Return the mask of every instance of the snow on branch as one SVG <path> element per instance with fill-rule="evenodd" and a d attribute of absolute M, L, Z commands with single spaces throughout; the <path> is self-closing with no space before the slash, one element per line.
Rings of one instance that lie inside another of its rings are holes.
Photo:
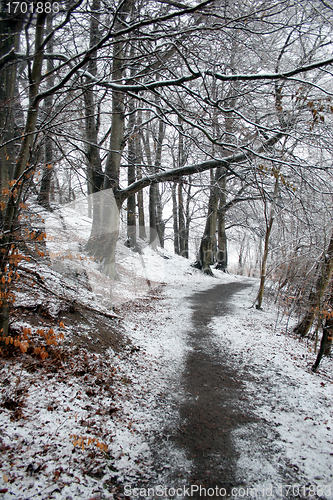
<path fill-rule="evenodd" d="M 152 184 L 156 184 L 162 182 L 170 181 L 178 179 L 183 176 L 191 175 L 196 173 L 200 173 L 216 167 L 223 167 L 230 170 L 232 164 L 238 164 L 248 160 L 250 157 L 254 157 L 264 151 L 265 149 L 274 145 L 285 135 L 284 131 L 279 132 L 268 140 L 256 151 L 244 153 L 243 152 L 219 159 L 214 160 L 210 160 L 196 164 L 180 167 L 158 173 L 153 175 L 149 175 L 131 184 L 126 188 L 116 191 L 115 195 L 118 200 L 122 202 L 132 195 L 144 188 Z"/>

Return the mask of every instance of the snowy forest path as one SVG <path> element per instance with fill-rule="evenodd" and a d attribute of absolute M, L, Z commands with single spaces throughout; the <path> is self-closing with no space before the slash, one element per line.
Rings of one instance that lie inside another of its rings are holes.
<path fill-rule="evenodd" d="M 180 410 L 181 426 L 175 440 L 187 453 L 187 458 L 192 461 L 194 466 L 191 481 L 192 485 L 197 483 L 207 488 L 211 487 L 230 488 L 236 484 L 234 470 L 237 458 L 237 454 L 231 439 L 231 433 L 237 426 L 252 422 L 254 418 L 249 411 L 245 411 L 240 402 L 245 400 L 242 383 L 237 372 L 230 367 L 227 359 L 228 353 L 226 349 L 225 356 L 221 356 L 221 351 L 216 349 L 210 323 L 214 317 L 223 315 L 230 311 L 232 295 L 251 285 L 244 283 L 235 282 L 226 284 L 220 284 L 212 288 L 195 293 L 189 300 L 192 311 L 192 323 L 189 335 L 190 349 L 188 353 L 182 379 L 183 388 L 188 397 L 181 405 Z"/>
<path fill-rule="evenodd" d="M 319 492 L 311 498 L 333 500 L 330 492 L 332 475 L 331 446 L 332 391 L 329 381 L 311 372 L 312 361 L 311 352 L 286 334 L 285 323 L 277 324 L 275 308 L 259 311 L 251 306 L 257 291 L 258 281 L 250 278 L 225 276 L 222 283 L 217 279 L 190 286 L 171 280 L 160 300 L 147 316 L 142 316 L 142 328 L 146 324 L 146 334 L 137 325 L 141 323 L 136 316 L 132 328 L 133 338 L 137 338 L 143 347 L 141 360 L 150 356 L 154 361 L 151 369 L 145 369 L 145 384 L 149 389 L 149 403 L 143 421 L 146 428 L 151 460 L 140 480 L 131 483 L 156 492 L 139 494 L 142 499 L 158 498 L 162 490 L 164 498 L 214 498 L 248 498 L 277 499 L 308 498 L 297 491 L 314 483 Z M 143 407 L 138 393 L 138 407 Z M 138 380 L 142 385 L 143 379 L 139 374 Z M 320 457 L 314 464 L 313 456 Z M 294 490 L 290 490 L 290 485 L 296 485 Z"/>
<path fill-rule="evenodd" d="M 166 401 L 171 402 L 176 420 L 166 421 L 164 429 L 155 435 L 155 441 L 153 445 L 155 458 L 155 469 L 158 473 L 160 483 L 173 487 L 196 485 L 200 487 L 217 489 L 229 496 L 232 488 L 245 485 L 237 475 L 237 464 L 239 454 L 235 447 L 233 434 L 237 429 L 252 426 L 262 428 L 267 426 L 253 412 L 241 374 L 231 359 L 232 355 L 228 345 L 224 345 L 218 340 L 214 331 L 214 320 L 235 314 L 233 303 L 235 296 L 240 292 L 252 294 L 254 281 L 241 280 L 216 285 L 184 297 L 183 305 L 189 313 L 184 339 L 186 344 L 185 355 L 180 366 L 181 374 L 171 382 Z M 178 450 L 185 463 L 172 459 L 173 453 Z M 193 491 L 191 498 L 203 498 L 200 494 Z M 221 494 L 217 494 L 210 498 L 221 498 Z"/>

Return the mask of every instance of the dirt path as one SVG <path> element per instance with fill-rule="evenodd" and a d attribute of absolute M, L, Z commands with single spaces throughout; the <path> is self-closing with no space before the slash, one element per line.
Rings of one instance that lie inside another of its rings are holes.
<path fill-rule="evenodd" d="M 161 484 L 170 488 L 177 488 L 197 484 L 203 488 L 225 489 L 226 493 L 225 498 L 229 496 L 232 488 L 245 485 L 236 476 L 236 464 L 239 457 L 233 443 L 232 435 L 233 431 L 248 424 L 257 423 L 259 427 L 263 427 L 261 422 L 253 415 L 240 376 L 235 369 L 231 368 L 229 348 L 216 344 L 216 338 L 210 325 L 211 321 L 218 316 L 222 316 L 233 311 L 232 300 L 233 295 L 253 285 L 242 282 L 232 282 L 225 284 L 219 284 L 212 288 L 194 294 L 186 299 L 191 310 L 190 321 L 187 336 L 187 344 L 188 350 L 182 366 L 182 373 L 174 387 L 169 387 L 169 393 L 165 395 L 164 404 L 173 409 L 173 414 L 178 415 L 178 419 L 166 419 L 165 426 L 155 437 L 155 442 L 152 446 L 155 459 L 155 470 L 159 472 L 150 484 Z M 193 493 L 190 498 L 203 498 L 199 494 Z"/>
<path fill-rule="evenodd" d="M 208 290 L 197 293 L 190 298 L 192 312 L 192 322 L 189 339 L 191 349 L 187 357 L 182 382 L 187 398 L 180 408 L 181 423 L 178 434 L 173 438 L 179 446 L 186 450 L 187 458 L 193 461 L 194 467 L 190 480 L 193 484 L 197 483 L 205 487 L 222 487 L 228 490 L 236 484 L 234 470 L 237 454 L 233 446 L 230 435 L 236 427 L 254 421 L 253 417 L 242 408 L 245 399 L 242 388 L 242 384 L 236 372 L 228 366 L 227 352 L 221 357 L 221 351 L 216 353 L 209 325 L 212 318 L 218 316 L 223 316 L 232 306 L 230 299 L 236 293 L 248 285 L 241 283 L 219 284 Z"/>
<path fill-rule="evenodd" d="M 212 498 L 283 500 L 295 498 L 304 499 L 309 497 L 297 493 L 298 485 L 328 484 L 330 480 L 330 408 L 328 392 L 321 392 L 322 383 L 306 375 L 306 365 L 300 369 L 294 362 L 294 345 L 289 346 L 288 338 L 272 332 L 273 339 L 264 337 L 271 334 L 272 318 L 253 309 L 245 310 L 251 303 L 254 294 L 253 281 L 235 280 L 186 296 L 169 292 L 162 306 L 162 314 L 151 318 L 150 330 L 153 336 L 147 336 L 149 346 L 153 340 L 158 358 L 157 373 L 147 371 L 147 385 L 152 381 L 150 394 L 152 403 L 151 410 L 153 426 L 147 428 L 151 461 L 141 481 L 133 480 L 132 484 L 143 488 L 139 499 L 156 499 L 161 497 L 178 500 Z M 321 450 L 317 450 L 317 437 L 325 449 L 327 470 L 312 467 L 313 456 L 320 456 Z M 332 499 L 318 494 L 313 499 Z M 315 389 L 309 401 L 309 387 Z"/>

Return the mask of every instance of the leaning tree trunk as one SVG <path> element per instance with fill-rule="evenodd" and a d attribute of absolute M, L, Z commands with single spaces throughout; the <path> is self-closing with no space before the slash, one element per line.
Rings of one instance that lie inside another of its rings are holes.
<path fill-rule="evenodd" d="M 316 291 L 311 294 L 307 310 L 303 318 L 294 329 L 294 332 L 304 338 L 308 333 L 319 310 L 324 295 L 331 280 L 333 268 L 333 231 L 332 233 L 330 241 L 326 254 L 322 255 L 324 260 L 321 273 L 316 283 Z"/>
<path fill-rule="evenodd" d="M 103 187 L 103 191 L 110 191 L 102 194 L 101 190 L 93 200 L 97 202 L 96 211 L 94 206 L 93 224 L 90 237 L 86 247 L 90 254 L 99 260 L 103 262 L 104 273 L 113 278 L 117 278 L 115 267 L 115 258 L 116 246 L 119 234 L 119 224 L 120 222 L 119 213 L 121 202 L 113 196 L 113 191 L 117 192 L 119 185 L 119 175 L 121 159 L 124 145 L 124 92 L 113 91 L 112 96 L 112 109 L 111 130 L 109 150 L 106 163 Z M 113 46 L 112 77 L 113 81 L 121 82 L 123 77 L 124 67 L 124 62 L 125 40 L 119 37 Z M 132 5 L 132 0 L 125 0 L 118 12 L 115 24 L 115 29 L 121 28 Z"/>
<path fill-rule="evenodd" d="M 320 349 L 317 356 L 316 360 L 313 366 L 312 367 L 312 371 L 315 372 L 317 371 L 322 358 L 324 354 L 329 355 L 331 351 L 333 331 L 333 323 L 332 319 L 328 320 L 327 320 L 325 325 L 323 328 L 323 333 L 321 341 Z"/>

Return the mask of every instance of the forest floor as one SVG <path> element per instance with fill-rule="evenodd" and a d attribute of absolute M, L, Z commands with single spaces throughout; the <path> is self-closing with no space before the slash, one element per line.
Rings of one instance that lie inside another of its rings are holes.
<path fill-rule="evenodd" d="M 187 283 L 181 293 L 179 282 L 164 288 L 164 300 L 156 305 L 163 308 L 164 321 L 159 320 L 159 330 L 145 331 L 146 319 L 142 325 L 136 316 L 136 326 L 131 336 L 142 343 L 147 353 L 156 355 L 159 348 L 159 374 L 154 377 L 158 381 L 167 379 L 169 383 L 164 382 L 161 397 L 157 397 L 156 414 L 162 414 L 162 424 L 149 443 L 154 462 L 149 477 L 142 480 L 125 478 L 126 490 L 131 498 L 158 498 L 163 493 L 166 498 L 202 498 L 206 497 L 219 498 L 333 498 L 332 439 L 332 406 L 333 384 L 331 359 L 326 358 L 319 373 L 313 375 L 311 368 L 314 358 L 313 350 L 307 342 L 296 339 L 289 334 L 292 325 L 287 329 L 285 320 L 277 322 L 276 310 L 267 303 L 263 312 L 251 307 L 257 292 L 257 280 L 228 275 L 192 287 Z M 193 293 L 185 294 L 191 287 Z M 194 271 L 194 280 L 199 278 Z"/>
<path fill-rule="evenodd" d="M 161 250 L 144 249 L 142 255 L 134 254 L 120 243 L 118 254 L 118 280 L 103 278 L 95 264 L 76 259 L 44 266 L 24 263 L 26 282 L 17 292 L 11 327 L 12 334 L 28 327 L 36 337 L 38 329 L 53 329 L 55 334 L 64 331 L 65 339 L 49 351 L 49 357 L 43 361 L 28 354 L 0 358 L 0 499 L 29 499 L 85 500 L 153 498 L 266 498 L 333 499 L 333 391 L 332 358 L 324 358 L 317 374 L 310 372 L 315 358 L 312 341 L 295 339 L 291 333 L 294 321 L 278 311 L 272 302 L 266 301 L 262 312 L 253 307 L 259 280 L 216 272 L 214 277 L 205 276 L 186 260 Z"/>

